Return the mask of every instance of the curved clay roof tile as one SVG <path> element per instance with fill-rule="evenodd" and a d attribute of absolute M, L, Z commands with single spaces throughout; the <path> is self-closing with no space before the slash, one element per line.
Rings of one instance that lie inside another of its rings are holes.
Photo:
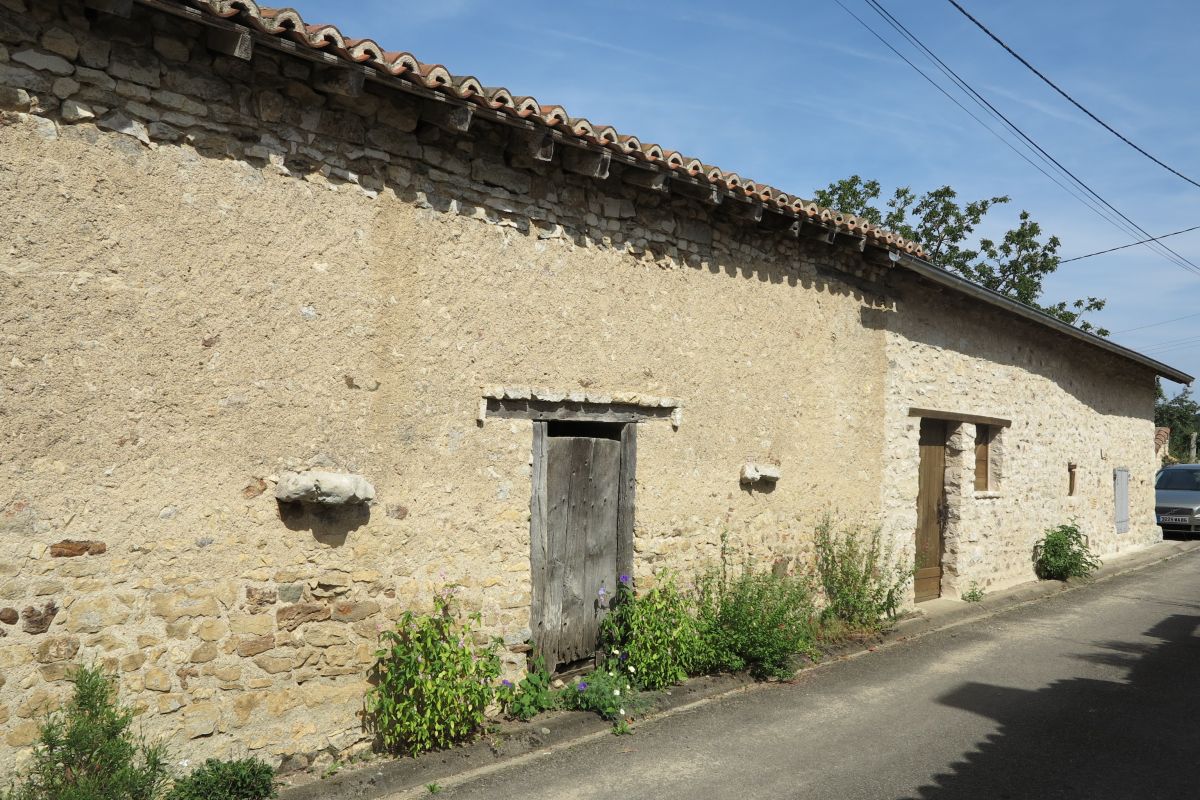
<path fill-rule="evenodd" d="M 572 130 L 577 135 L 592 138 L 596 138 L 595 128 L 590 121 L 585 118 L 569 118 L 568 123 Z"/>
<path fill-rule="evenodd" d="M 618 139 L 618 143 L 624 152 L 631 154 L 642 155 L 642 148 L 640 140 L 633 136 L 625 135 L 619 135 Z"/>
<path fill-rule="evenodd" d="M 234 17 L 243 11 L 245 4 L 241 3 L 236 4 L 227 0 L 194 0 L 197 5 L 206 10 L 212 15 L 224 18 Z M 256 4 L 253 4 L 255 11 L 258 10 Z"/>
<path fill-rule="evenodd" d="M 650 161 L 663 161 L 666 157 L 665 151 L 658 144 L 643 144 L 641 147 L 643 155 Z"/>
<path fill-rule="evenodd" d="M 564 107 L 560 106 L 541 106 L 541 116 L 547 125 L 564 127 L 568 126 L 570 118 L 568 113 Z"/>
<path fill-rule="evenodd" d="M 419 64 L 418 73 L 426 86 L 432 88 L 437 88 L 451 86 L 453 85 L 453 77 L 446 68 L 441 65 L 435 64 Z"/>
<path fill-rule="evenodd" d="M 394 75 L 400 75 L 407 72 L 419 72 L 420 62 L 411 53 L 400 51 L 384 52 L 384 59 L 387 69 Z"/>
<path fill-rule="evenodd" d="M 541 106 L 535 98 L 528 96 L 522 97 L 514 97 L 514 108 L 518 116 L 524 118 L 540 116 L 541 111 Z"/>
<path fill-rule="evenodd" d="M 620 135 L 614 127 L 610 126 L 605 126 L 596 131 L 595 135 L 601 142 L 609 144 L 618 144 L 620 140 Z"/>
<path fill-rule="evenodd" d="M 509 91 L 503 87 L 483 87 L 481 94 L 493 108 L 509 108 L 511 109 L 515 107 L 515 100 Z"/>
<path fill-rule="evenodd" d="M 451 86 L 458 95 L 463 98 L 468 98 L 483 95 L 484 91 L 481 82 L 473 76 L 452 76 Z"/>
<path fill-rule="evenodd" d="M 330 25 L 307 25 L 305 30 L 310 46 L 320 49 L 330 46 L 338 50 L 345 50 L 345 39 L 337 27 Z"/>
<path fill-rule="evenodd" d="M 260 20 L 265 31 L 274 35 L 278 35 L 284 32 L 295 32 L 303 30 L 305 26 L 302 18 L 299 13 L 289 8 L 280 9 L 261 9 Z"/>
<path fill-rule="evenodd" d="M 378 61 L 383 61 L 383 49 L 374 41 L 370 39 L 347 39 L 346 42 L 348 57 L 357 62 Z"/>

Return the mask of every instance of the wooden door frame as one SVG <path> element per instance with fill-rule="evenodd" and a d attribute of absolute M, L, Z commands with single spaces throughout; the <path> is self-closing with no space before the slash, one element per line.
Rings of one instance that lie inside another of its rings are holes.
<path fill-rule="evenodd" d="M 530 528 L 531 599 L 530 618 L 532 623 L 544 617 L 544 610 L 549 540 L 549 507 L 547 493 L 547 472 L 548 422 L 544 420 L 533 420 L 531 517 Z M 617 574 L 632 576 L 637 451 L 636 436 L 637 423 L 626 422 L 622 425 L 620 438 L 621 460 L 618 482 L 617 547 Z"/>

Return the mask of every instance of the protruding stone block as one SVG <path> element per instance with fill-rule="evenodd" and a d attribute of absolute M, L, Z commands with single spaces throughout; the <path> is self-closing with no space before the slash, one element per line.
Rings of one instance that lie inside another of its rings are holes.
<path fill-rule="evenodd" d="M 281 502 L 299 502 L 326 505 L 350 505 L 367 503 L 375 497 L 374 487 L 361 476 L 339 473 L 313 471 L 301 473 L 286 472 L 282 474 L 276 487 L 275 498 Z"/>
<path fill-rule="evenodd" d="M 744 484 L 767 483 L 774 484 L 780 479 L 781 473 L 778 466 L 769 464 L 747 463 L 742 466 L 740 480 Z"/>

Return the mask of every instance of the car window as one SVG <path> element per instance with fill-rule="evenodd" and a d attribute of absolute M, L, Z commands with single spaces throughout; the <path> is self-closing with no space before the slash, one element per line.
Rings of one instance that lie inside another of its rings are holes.
<path fill-rule="evenodd" d="M 1200 470 L 1166 470 L 1160 473 L 1156 483 L 1156 489 L 1169 490 L 1200 491 Z"/>

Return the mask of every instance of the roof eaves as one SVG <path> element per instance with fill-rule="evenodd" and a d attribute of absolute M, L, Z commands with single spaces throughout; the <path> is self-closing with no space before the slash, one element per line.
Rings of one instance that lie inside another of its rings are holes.
<path fill-rule="evenodd" d="M 712 187 L 712 191 L 857 238 L 882 249 L 924 256 L 920 245 L 850 215 L 803 200 L 771 187 L 631 136 L 570 114 L 563 106 L 540 104 L 535 98 L 517 95 L 502 87 L 486 87 L 475 77 L 454 75 L 444 65 L 419 62 L 409 51 L 386 51 L 373 39 L 348 37 L 334 24 L 309 25 L 295 9 L 261 6 L 254 0 L 137 0 L 143 5 L 231 29 L 247 30 L 256 40 L 305 58 L 364 70 L 369 78 L 411 92 L 471 105 L 489 119 L 522 127 L 545 130 L 563 138 L 558 141 L 577 147 L 602 148 L 624 164 L 691 178 Z"/>

